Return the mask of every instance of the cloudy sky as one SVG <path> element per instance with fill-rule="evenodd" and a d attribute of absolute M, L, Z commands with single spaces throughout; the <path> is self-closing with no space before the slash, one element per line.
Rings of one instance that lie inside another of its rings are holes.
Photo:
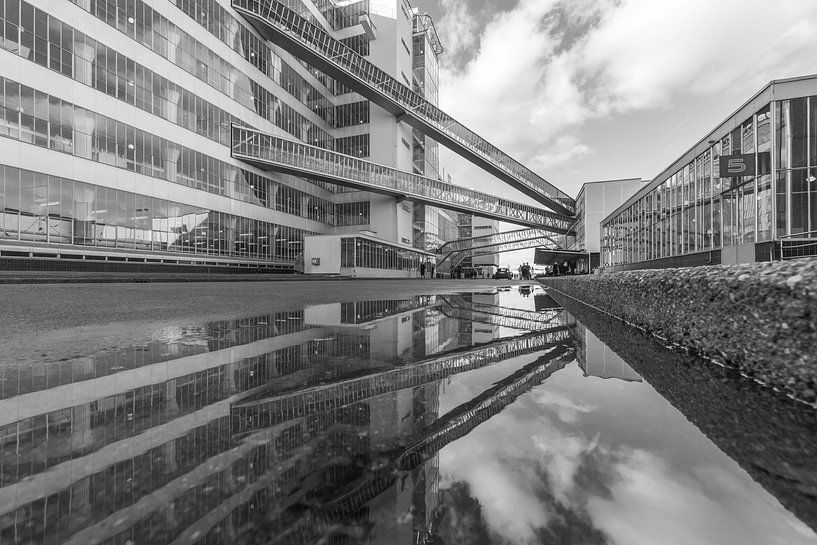
<path fill-rule="evenodd" d="M 696 544 L 789 545 L 813 543 L 817 535 L 796 518 L 646 383 L 586 377 L 574 361 L 461 439 L 446 446 L 438 455 L 442 490 L 462 486 L 481 508 L 476 517 L 464 518 L 461 513 L 442 524 L 444 535 L 472 533 L 483 537 L 469 543 L 505 545 L 535 545 L 545 543 L 580 543 L 606 545 L 681 545 Z M 528 356 L 453 377 L 444 386 L 440 401 L 440 414 L 477 395 L 536 356 Z M 601 343 L 588 329 L 586 333 L 588 361 L 603 354 L 607 368 L 617 367 L 621 360 L 611 350 L 601 351 Z"/>
<path fill-rule="evenodd" d="M 585 181 L 627 177 L 652 178 L 770 80 L 817 73 L 817 3 L 813 0 L 776 0 L 773 5 L 763 0 L 526 0 L 413 0 L 413 5 L 432 15 L 446 51 L 441 58 L 441 105 L 443 109 L 573 196 Z M 444 164 L 461 185 L 502 192 L 519 199 L 524 198 L 463 161 L 445 152 Z"/>
<path fill-rule="evenodd" d="M 441 108 L 571 195 L 576 195 L 583 182 L 628 177 L 652 178 L 772 79 L 817 73 L 817 0 L 808 0 L 680 0 L 413 0 L 411 4 L 432 15 L 446 51 L 441 58 Z M 525 197 L 444 150 L 441 161 L 459 184 L 521 200 Z"/>

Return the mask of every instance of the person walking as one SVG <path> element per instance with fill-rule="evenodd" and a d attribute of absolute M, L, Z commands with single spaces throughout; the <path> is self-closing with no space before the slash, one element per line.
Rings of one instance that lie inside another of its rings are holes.
<path fill-rule="evenodd" d="M 425 262 L 421 262 L 419 268 L 420 276 L 421 278 L 425 278 L 425 274 L 426 268 Z"/>
<path fill-rule="evenodd" d="M 431 263 L 430 266 L 430 278 L 433 279 L 435 278 L 435 263 Z"/>

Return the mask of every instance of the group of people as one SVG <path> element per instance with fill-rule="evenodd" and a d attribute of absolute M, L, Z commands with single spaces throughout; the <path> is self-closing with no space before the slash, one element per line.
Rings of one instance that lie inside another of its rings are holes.
<path fill-rule="evenodd" d="M 518 270 L 519 274 L 519 278 L 523 280 L 531 280 L 531 276 L 532 268 L 529 263 L 525 262 L 519 266 Z"/>
<path fill-rule="evenodd" d="M 427 263 L 423 262 L 419 265 L 420 278 L 426 278 L 426 272 L 429 272 L 429 278 L 435 278 L 435 264 L 432 262 Z"/>
<path fill-rule="evenodd" d="M 548 272 L 550 276 L 563 276 L 576 273 L 576 263 L 570 263 L 565 259 L 561 265 L 558 261 L 555 261 L 552 267 Z"/>

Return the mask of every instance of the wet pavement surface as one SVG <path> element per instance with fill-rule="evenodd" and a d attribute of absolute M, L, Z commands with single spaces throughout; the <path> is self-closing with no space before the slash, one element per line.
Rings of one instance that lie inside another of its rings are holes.
<path fill-rule="evenodd" d="M 0 544 L 497 544 L 812 544 L 817 542 L 817 412 L 723 369 L 662 347 L 654 341 L 583 306 L 554 299 L 540 285 L 500 282 L 334 282 L 0 287 Z"/>

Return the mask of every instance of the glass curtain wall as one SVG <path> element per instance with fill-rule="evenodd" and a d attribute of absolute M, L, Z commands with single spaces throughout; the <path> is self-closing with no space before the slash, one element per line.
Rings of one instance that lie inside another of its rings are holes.
<path fill-rule="evenodd" d="M 817 97 L 811 96 L 782 101 L 776 103 L 776 160 L 775 187 L 777 207 L 776 224 L 779 236 L 788 235 L 797 235 L 808 238 L 817 237 L 817 154 Z"/>
<path fill-rule="evenodd" d="M 354 267 L 399 270 L 417 270 L 421 262 L 426 260 L 426 256 L 418 252 L 395 246 L 358 237 L 343 237 L 341 241 L 341 267 Z"/>
<path fill-rule="evenodd" d="M 602 261 L 605 267 L 697 253 L 741 244 L 768 241 L 774 237 L 794 233 L 804 233 L 817 237 L 817 184 L 809 181 L 813 170 L 817 171 L 817 138 L 815 134 L 815 96 L 776 102 L 765 106 L 718 141 L 710 142 L 710 146 L 688 163 L 680 167 L 662 182 L 602 225 Z M 749 154 L 754 156 L 756 175 L 724 178 L 718 176 L 721 156 Z M 776 163 L 775 184 L 772 186 L 772 108 L 775 108 Z M 777 210 L 774 218 L 775 201 Z"/>
<path fill-rule="evenodd" d="M 187 147 L 141 130 L 109 117 L 98 114 L 6 78 L 0 77 L 0 137 L 10 138 L 201 190 L 332 225 L 334 221 L 333 203 L 224 162 Z"/>
<path fill-rule="evenodd" d="M 29 241 L 56 244 L 195 254 L 273 261 L 293 261 L 302 250 L 303 236 L 316 233 L 172 201 L 94 185 L 56 176 L 0 165 L 0 241 Z"/>

